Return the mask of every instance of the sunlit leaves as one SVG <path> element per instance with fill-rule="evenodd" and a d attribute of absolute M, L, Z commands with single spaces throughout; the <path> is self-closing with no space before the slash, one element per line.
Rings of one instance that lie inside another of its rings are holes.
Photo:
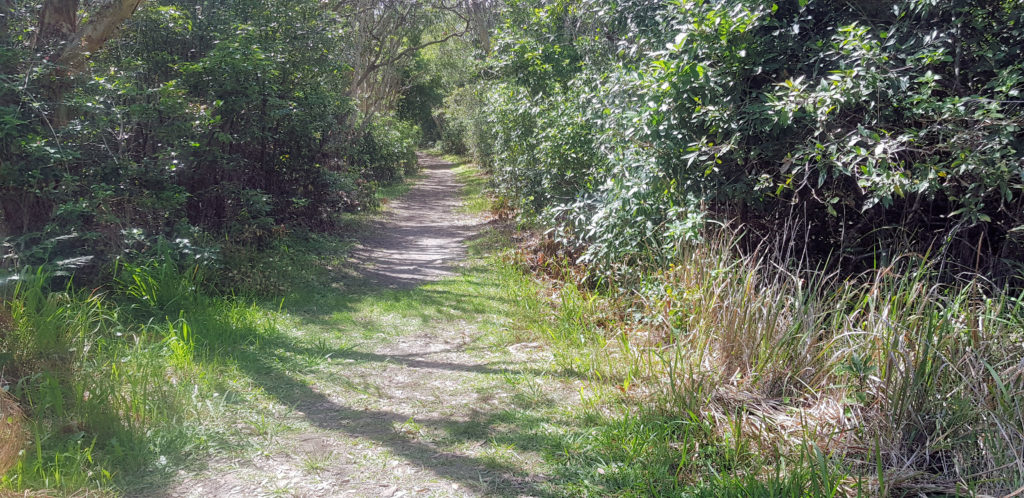
<path fill-rule="evenodd" d="M 566 9 L 564 2 L 518 1 L 508 15 L 494 61 L 504 84 L 491 94 L 496 147 L 494 161 L 505 192 L 554 223 L 562 243 L 586 249 L 586 258 L 611 265 L 633 256 L 638 247 L 658 247 L 681 232 L 664 228 L 671 225 L 670 205 L 731 216 L 740 205 L 750 227 L 771 233 L 770 221 L 803 204 L 809 231 L 848 244 L 851 226 L 864 231 L 857 244 L 889 243 L 879 225 L 905 219 L 904 230 L 938 233 L 988 225 L 996 235 L 1024 223 L 1020 202 L 1024 189 L 1021 90 L 1024 72 L 1011 53 L 1024 19 L 1024 9 L 1012 4 L 990 10 L 981 3 L 956 4 L 910 1 L 855 7 L 848 2 L 808 1 L 769 4 L 746 0 L 717 0 L 664 2 L 591 0 L 580 10 Z M 551 183 L 548 174 L 564 181 Z"/>

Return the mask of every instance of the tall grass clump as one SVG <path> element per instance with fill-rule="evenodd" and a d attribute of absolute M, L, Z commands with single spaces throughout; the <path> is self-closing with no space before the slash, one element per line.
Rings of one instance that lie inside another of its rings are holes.
<path fill-rule="evenodd" d="M 16 455 L 7 474 L 0 474 L 0 490 L 18 491 L 44 489 L 73 493 L 83 490 L 136 490 L 159 484 L 173 475 L 173 469 L 188 466 L 192 457 L 205 453 L 231 434 L 210 417 L 217 412 L 214 381 L 228 381 L 235 375 L 223 359 L 278 333 L 273 315 L 242 299 L 212 297 L 202 292 L 204 273 L 199 266 L 183 267 L 168 259 L 136 264 L 118 264 L 109 285 L 99 290 L 53 289 L 46 274 L 36 273 L 19 279 L 4 295 L 2 330 L 0 337 L 0 382 L 17 403 L 9 403 L 6 392 L 0 405 L 6 418 L 0 422 L 0 431 L 14 431 L 20 424 L 27 433 L 27 443 L 8 450 L 6 439 L 1 449 L 4 464 L 11 451 Z"/>
<path fill-rule="evenodd" d="M 114 483 L 115 472 L 137 472 L 155 460 L 162 447 L 151 439 L 181 416 L 187 394 L 176 386 L 192 383 L 195 372 L 177 367 L 184 353 L 173 348 L 186 323 L 134 324 L 125 317 L 122 309 L 101 294 L 64 289 L 57 292 L 49 288 L 45 274 L 17 282 L 5 301 L 10 317 L 2 338 L 6 356 L 3 371 L 4 381 L 12 384 L 9 389 L 27 413 L 30 443 L 11 472 L 0 479 L 1 486 L 14 489 L 43 488 L 70 491 L 108 487 Z"/>
<path fill-rule="evenodd" d="M 811 448 L 870 484 L 872 492 L 931 490 L 937 492 L 1011 492 L 1024 484 L 1024 303 L 1010 291 L 998 291 L 977 276 L 956 283 L 940 283 L 937 273 L 924 258 L 906 257 L 852 279 L 821 271 L 788 271 L 773 258 L 758 253 L 738 257 L 734 244 L 718 241 L 684 250 L 675 264 L 658 272 L 639 295 L 647 322 L 629 334 L 628 371 L 659 409 L 682 414 L 704 412 L 720 429 L 746 439 L 760 453 L 798 459 Z"/>

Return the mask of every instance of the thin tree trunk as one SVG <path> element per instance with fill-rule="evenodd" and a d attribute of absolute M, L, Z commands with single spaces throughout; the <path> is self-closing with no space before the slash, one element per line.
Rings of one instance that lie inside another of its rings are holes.
<path fill-rule="evenodd" d="M 0 37 L 6 36 L 10 18 L 13 13 L 13 0 L 0 0 Z"/>
<path fill-rule="evenodd" d="M 491 47 L 491 43 L 490 32 L 492 28 L 492 11 L 493 7 L 484 1 L 478 0 L 472 0 L 468 2 L 468 17 L 473 28 L 480 50 L 486 55 L 490 53 Z"/>
<path fill-rule="evenodd" d="M 47 0 L 43 3 L 39 16 L 39 23 L 34 45 L 37 50 L 51 54 L 46 59 L 55 64 L 65 46 L 73 37 L 77 29 L 79 0 Z M 70 117 L 64 97 L 71 87 L 68 72 L 65 68 L 58 65 L 46 77 L 43 86 L 47 99 L 53 105 L 49 123 L 55 128 L 61 128 L 69 122 Z"/>

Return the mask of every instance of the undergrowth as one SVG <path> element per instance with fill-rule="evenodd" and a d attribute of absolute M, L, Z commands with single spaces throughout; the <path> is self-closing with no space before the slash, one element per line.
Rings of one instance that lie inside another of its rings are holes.
<path fill-rule="evenodd" d="M 553 366 L 536 378 L 508 373 L 506 381 L 518 390 L 513 409 L 483 414 L 479 424 L 498 466 L 506 454 L 535 452 L 544 458 L 551 495 L 686 496 L 813 496 L 1010 493 L 1024 484 L 1024 406 L 1024 303 L 1019 295 L 995 291 L 979 280 L 939 284 L 926 260 L 909 256 L 849 281 L 828 273 L 786 271 L 769 257 L 740 256 L 728 238 L 683 248 L 672 266 L 635 271 L 635 285 L 616 289 L 607 281 L 595 287 L 585 271 L 552 253 L 511 249 L 524 238 L 506 223 L 493 222 L 468 245 L 475 262 L 460 278 L 402 292 L 359 289 L 336 274 L 348 242 L 333 238 L 290 236 L 262 259 L 241 253 L 224 268 L 187 267 L 167 260 L 118 265 L 110 285 L 97 289 L 51 289 L 44 273 L 29 274 L 13 285 L 0 314 L 2 379 L 0 431 L 27 436 L 19 460 L 0 480 L 0 491 L 50 490 L 70 494 L 86 490 L 138 493 L 164 489 L 179 471 L 199 471 L 212 456 L 265 450 L 287 426 L 283 411 L 305 377 L 319 375 L 330 353 L 347 350 L 346 342 L 385 337 L 439 320 L 461 320 L 485 314 L 501 317 L 478 345 L 490 349 L 536 341 L 546 343 Z M 465 163 L 458 170 L 469 212 L 480 212 L 494 205 L 486 196 L 488 179 Z M 579 385 L 578 403 L 551 399 L 544 391 L 552 375 Z M 478 444 L 472 426 L 452 425 L 452 440 Z M 11 396 L 24 408 L 25 418 L 11 408 Z M 250 289 L 232 296 L 210 289 Z M 312 459 L 302 464 L 314 471 L 324 464 Z"/>
<path fill-rule="evenodd" d="M 639 413 L 620 416 L 614 423 L 634 426 L 606 442 L 609 457 L 622 462 L 636 461 L 637 455 L 623 455 L 619 446 L 640 436 L 662 472 L 658 480 L 675 489 L 737 489 L 746 494 L 821 494 L 1008 493 L 1021 487 L 1024 476 L 1024 303 L 1007 293 L 990 294 L 987 285 L 974 279 L 954 285 L 938 285 L 927 263 L 907 261 L 843 282 L 828 274 L 784 272 L 764 258 L 736 256 L 732 245 L 723 241 L 684 251 L 675 265 L 647 275 L 644 285 L 603 294 L 563 281 L 553 284 L 553 317 L 540 331 L 563 368 L 583 372 L 597 384 L 611 384 L 615 389 L 596 389 L 595 412 L 618 407 Z M 636 479 L 620 479 L 612 488 L 633 489 Z"/>
<path fill-rule="evenodd" d="M 605 280 L 596 289 L 587 271 L 535 241 L 524 250 L 521 233 L 519 249 L 506 253 L 506 262 L 541 280 L 546 302 L 538 312 L 541 318 L 523 324 L 524 330 L 548 344 L 558 368 L 588 378 L 566 436 L 547 457 L 556 463 L 567 487 L 582 495 L 815 496 L 942 494 L 1006 494 L 1022 488 L 1024 477 L 1024 295 L 998 290 L 976 276 L 952 284 L 941 280 L 926 258 L 909 255 L 855 278 L 808 270 L 791 271 L 768 255 L 741 256 L 734 239 L 724 236 L 680 249 L 673 265 L 633 270 L 631 284 L 618 287 Z"/>
<path fill-rule="evenodd" d="M 172 469 L 192 466 L 220 446 L 246 447 L 248 443 L 231 427 L 220 423 L 236 400 L 219 394 L 239 377 L 233 362 L 245 350 L 260 347 L 261 341 L 280 340 L 276 314 L 246 299 L 216 297 L 203 293 L 202 272 L 197 266 L 183 270 L 170 261 L 137 266 L 121 264 L 109 289 L 52 291 L 44 274 L 17 282 L 6 302 L 9 319 L 2 334 L 4 361 L 3 379 L 12 383 L 5 386 L 27 412 L 25 424 L 30 439 L 16 465 L 0 479 L 0 489 L 14 490 L 45 489 L 69 493 L 81 490 L 142 489 L 167 480 Z"/>
<path fill-rule="evenodd" d="M 200 471 L 217 455 L 241 455 L 264 450 L 281 430 L 279 406 L 257 376 L 270 360 L 297 374 L 316 368 L 317 343 L 287 333 L 297 320 L 282 307 L 304 301 L 300 293 L 311 287 L 333 288 L 332 272 L 343 263 L 352 241 L 346 237 L 293 232 L 260 251 L 238 247 L 225 247 L 216 261 L 190 265 L 172 257 L 136 258 L 134 262 L 119 262 L 109 270 L 105 285 L 95 288 L 63 287 L 54 275 L 24 269 L 4 286 L 0 311 L 0 436 L 0 493 L 13 492 L 144 494 L 166 488 L 181 471 Z M 353 230 L 360 231 L 367 215 L 343 220 Z M 403 188 L 393 187 L 384 192 L 400 196 Z"/>

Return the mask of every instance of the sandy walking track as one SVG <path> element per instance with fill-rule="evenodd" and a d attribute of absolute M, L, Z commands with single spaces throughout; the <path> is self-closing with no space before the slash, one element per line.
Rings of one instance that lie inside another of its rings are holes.
<path fill-rule="evenodd" d="M 461 186 L 456 180 L 452 164 L 429 156 L 421 155 L 419 159 L 423 174 L 421 179 L 407 194 L 389 204 L 389 214 L 384 221 L 376 224 L 353 253 L 357 271 L 370 282 L 390 288 L 411 288 L 431 280 L 453 276 L 452 266 L 466 257 L 465 242 L 480 230 L 480 219 L 460 213 L 461 200 L 459 193 Z"/>
<path fill-rule="evenodd" d="M 507 351 L 495 352 L 468 347 L 480 333 L 472 324 L 449 320 L 374 346 L 370 350 L 345 352 L 346 359 L 330 366 L 346 384 L 372 386 L 359 394 L 319 380 L 311 385 L 285 376 L 272 395 L 295 410 L 282 416 L 302 427 L 278 436 L 271 451 L 250 459 L 215 462 L 200 475 L 186 476 L 166 496 L 544 496 L 544 476 L 529 472 L 541 458 L 526 451 L 515 450 L 516 466 L 487 458 L 495 437 L 514 429 L 501 424 L 479 422 L 509 407 L 511 396 L 506 378 L 536 370 L 526 365 L 532 352 L 516 353 L 510 362 Z M 459 186 L 450 163 L 421 155 L 422 176 L 405 196 L 389 205 L 389 214 L 373 227 L 353 254 L 354 267 L 369 283 L 359 288 L 412 289 L 426 282 L 455 275 L 455 266 L 466 257 L 465 241 L 479 231 L 481 220 L 460 212 Z M 322 471 L 310 472 L 308 461 L 328 461 Z M 465 436 L 453 444 L 452 434 Z"/>

